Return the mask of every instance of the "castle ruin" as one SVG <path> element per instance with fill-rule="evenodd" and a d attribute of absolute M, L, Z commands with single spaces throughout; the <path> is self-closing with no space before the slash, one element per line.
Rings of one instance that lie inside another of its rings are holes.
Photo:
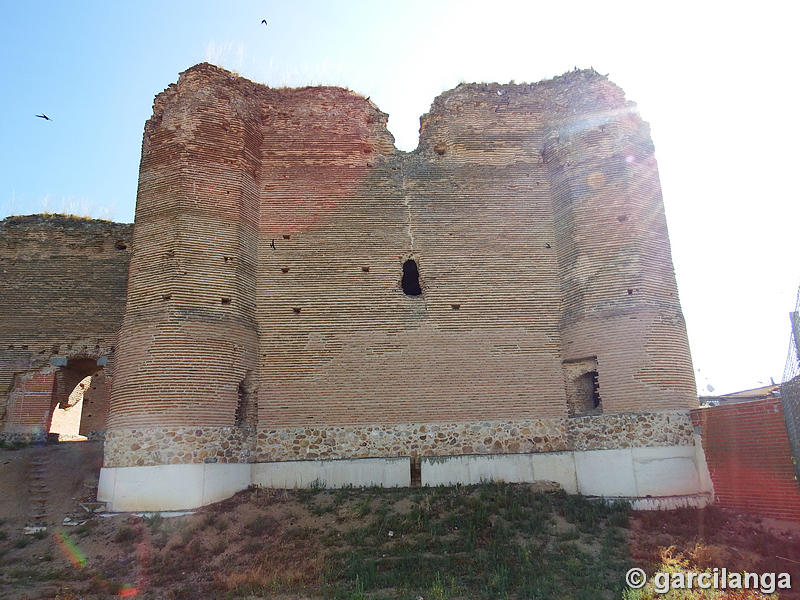
<path fill-rule="evenodd" d="M 395 486 L 476 483 L 483 479 L 556 481 L 569 492 L 639 499 L 641 503 L 705 501 L 710 488 L 703 455 L 688 414 L 698 404 L 689 349 L 674 276 L 658 175 L 647 125 L 617 86 L 589 69 L 535 84 L 463 84 L 439 96 L 421 120 L 420 146 L 411 154 L 396 150 L 384 115 L 367 99 L 342 88 L 270 89 L 205 63 L 191 68 L 155 99 L 153 116 L 145 126 L 136 213 L 125 302 L 117 293 L 105 317 L 122 325 L 115 343 L 112 330 L 102 331 L 103 344 L 69 350 L 55 343 L 36 360 L 15 349 L 0 349 L 0 391 L 6 388 L 5 432 L 20 430 L 10 411 L 26 405 L 18 381 L 81 359 L 112 362 L 113 372 L 99 497 L 117 511 L 191 508 L 219 500 L 253 484 L 273 487 L 365 485 Z M 129 239 L 121 230 L 108 238 L 103 257 L 118 257 Z"/>

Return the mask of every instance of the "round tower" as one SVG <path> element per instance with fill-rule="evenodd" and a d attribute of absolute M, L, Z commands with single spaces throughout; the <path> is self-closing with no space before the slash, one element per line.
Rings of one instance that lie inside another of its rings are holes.
<path fill-rule="evenodd" d="M 543 157 L 551 179 L 555 247 L 558 256 L 562 301 L 560 326 L 569 411 L 571 415 L 641 411 L 687 410 L 698 405 L 684 320 L 679 303 L 656 162 L 648 125 L 640 118 L 633 103 L 625 101 L 622 89 L 590 70 L 558 77 L 548 99 L 550 130 L 543 143 Z"/>
<path fill-rule="evenodd" d="M 249 464 L 256 422 L 254 379 L 258 338 L 254 313 L 258 207 L 256 181 L 261 141 L 261 115 L 255 85 L 204 63 L 182 73 L 178 82 L 156 97 L 153 116 L 145 126 L 136 212 L 136 220 L 128 286 L 127 308 L 119 336 L 117 369 L 112 394 L 99 498 L 113 498 L 114 508 L 156 508 L 196 506 L 221 499 L 249 484 Z M 141 467 L 133 479 L 120 476 L 120 467 Z M 222 468 L 222 463 L 242 463 L 240 468 Z M 175 467 L 163 473 L 165 464 Z"/>

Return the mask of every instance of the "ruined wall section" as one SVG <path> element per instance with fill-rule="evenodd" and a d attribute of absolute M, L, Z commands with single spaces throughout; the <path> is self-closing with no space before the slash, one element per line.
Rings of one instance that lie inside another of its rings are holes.
<path fill-rule="evenodd" d="M 386 116 L 362 96 L 336 87 L 277 91 L 275 99 L 266 109 L 261 180 L 261 251 L 259 263 L 258 318 L 262 332 L 259 374 L 259 423 L 267 432 L 281 425 L 301 428 L 348 423 L 366 423 L 407 418 L 408 410 L 403 405 L 407 395 L 398 384 L 405 370 L 399 363 L 412 364 L 404 331 L 413 324 L 415 312 L 398 287 L 402 257 L 407 251 L 407 211 L 403 202 L 401 165 L 386 127 Z"/>
<path fill-rule="evenodd" d="M 137 204 L 137 224 L 131 263 L 128 302 L 119 348 L 119 378 L 114 383 L 107 444 L 112 445 L 131 428 L 154 427 L 152 435 L 160 435 L 156 429 L 172 426 L 227 428 L 224 436 L 233 437 L 240 386 L 248 371 L 255 370 L 258 332 L 255 316 L 255 278 L 257 255 L 257 192 L 255 184 L 260 156 L 261 132 L 258 86 L 209 65 L 200 65 L 186 72 L 155 100 L 153 118 L 146 123 Z"/>
<path fill-rule="evenodd" d="M 83 393 L 83 403 L 79 434 L 91 438 L 95 432 L 105 431 L 108 414 L 111 385 L 111 378 L 102 372 L 91 378 L 88 386 Z"/>
<path fill-rule="evenodd" d="M 0 222 L 0 360 L 0 424 L 5 432 L 42 427 L 43 418 L 52 407 L 52 396 L 42 397 L 35 407 L 21 405 L 26 379 L 45 371 L 52 391 L 60 366 L 80 357 L 105 358 L 107 376 L 111 373 L 117 333 L 123 317 L 132 231 L 132 225 L 60 215 L 11 216 Z M 14 405 L 15 420 L 6 414 L 9 400 Z M 68 384 L 60 380 L 61 388 Z"/>
<path fill-rule="evenodd" d="M 565 415 L 559 348 L 557 263 L 546 242 L 552 239 L 551 204 L 538 146 L 543 126 L 534 106 L 523 93 L 513 106 L 493 88 L 480 96 L 466 87 L 437 100 L 430 115 L 423 118 L 423 140 L 418 151 L 409 155 L 394 152 L 385 124 L 385 116 L 360 97 L 342 90 L 323 88 L 285 92 L 275 110 L 266 116 L 262 174 L 262 244 L 258 307 L 262 334 L 259 401 L 261 427 L 289 429 L 262 433 L 260 445 L 275 447 L 274 437 L 287 433 L 303 436 L 307 427 L 398 424 L 398 443 L 420 422 L 462 423 L 476 421 Z M 417 261 L 423 294 L 408 297 L 400 286 L 404 261 Z"/>
<path fill-rule="evenodd" d="M 462 85 L 438 97 L 422 120 L 420 148 L 405 163 L 405 191 L 409 208 L 413 254 L 418 256 L 424 282 L 423 297 L 427 317 L 421 323 L 420 364 L 427 364 L 429 400 L 422 413 L 437 421 L 471 422 L 477 420 L 503 421 L 565 416 L 564 384 L 560 369 L 559 296 L 557 264 L 552 246 L 552 223 L 548 181 L 539 150 L 545 129 L 541 103 L 530 86 Z"/>
<path fill-rule="evenodd" d="M 684 409 L 697 407 L 694 378 L 683 316 L 679 304 L 656 162 L 648 128 L 617 86 L 590 70 L 558 77 L 540 90 L 548 109 L 549 131 L 544 142 L 543 155 L 551 180 L 555 239 L 562 293 L 561 334 L 565 361 L 595 360 L 603 412 Z"/>
<path fill-rule="evenodd" d="M 578 72 L 535 85 L 464 85 L 439 97 L 423 120 L 420 148 L 411 155 L 395 151 L 384 114 L 359 95 L 338 88 L 268 89 L 209 65 L 197 65 L 156 99 L 154 115 L 146 127 L 137 211 L 136 244 L 123 337 L 124 381 L 115 381 L 105 467 L 175 463 L 273 461 L 305 459 L 563 451 L 692 444 L 687 408 L 694 400 L 691 367 L 676 294 L 658 182 L 647 129 L 613 84 L 591 72 Z M 567 401 L 567 389 L 591 389 L 598 380 L 603 407 L 579 419 Z M 419 266 L 421 295 L 402 293 L 403 264 L 411 259 Z M 564 378 L 586 364 L 599 373 L 580 374 L 582 385 L 568 386 Z"/>

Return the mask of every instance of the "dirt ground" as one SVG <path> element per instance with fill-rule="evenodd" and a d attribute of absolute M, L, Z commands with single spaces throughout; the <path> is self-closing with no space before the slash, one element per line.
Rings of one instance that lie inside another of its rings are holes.
<path fill-rule="evenodd" d="M 0 452 L 0 600 L 67 600 L 133 597 L 146 599 L 269 598 L 275 600 L 397 598 L 451 599 L 496 598 L 621 598 L 619 582 L 629 566 L 639 566 L 651 573 L 663 565 L 692 569 L 719 568 L 756 572 L 790 572 L 795 589 L 800 590 L 800 525 L 716 508 L 637 513 L 601 508 L 587 500 L 525 486 L 500 484 L 458 488 L 416 488 L 408 490 L 247 490 L 230 499 L 184 516 L 132 515 L 101 516 L 91 512 L 102 455 L 101 442 L 62 443 Z M 520 574 L 538 567 L 551 586 L 539 594 Z M 35 535 L 24 535 L 25 526 L 43 525 L 48 528 Z M 781 600 L 800 600 L 800 592 L 780 592 Z M 45 477 L 46 486 L 32 485 L 33 474 Z M 611 580 L 607 588 L 598 588 L 605 579 Z M 762 598 L 756 595 L 719 598 Z"/>
<path fill-rule="evenodd" d="M 44 478 L 47 509 L 46 525 L 60 524 L 64 517 L 83 511 L 77 501 L 94 501 L 96 497 L 97 478 L 102 464 L 102 442 L 90 442 L 86 441 L 31 446 L 17 450 L 0 450 L 0 487 L 4 492 L 0 497 L 0 518 L 6 519 L 6 530 L 11 524 L 18 527 L 33 523 L 31 507 L 36 498 L 36 492 L 30 487 L 31 475 L 35 464 L 40 465 Z"/>

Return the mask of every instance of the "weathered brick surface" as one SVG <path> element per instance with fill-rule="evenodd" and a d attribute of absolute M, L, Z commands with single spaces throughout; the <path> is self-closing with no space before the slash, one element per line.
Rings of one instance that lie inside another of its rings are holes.
<path fill-rule="evenodd" d="M 457 428 L 476 423 L 558 422 L 567 416 L 564 361 L 593 358 L 604 412 L 686 410 L 696 405 L 693 376 L 672 268 L 658 180 L 647 127 L 616 86 L 593 72 L 581 71 L 534 85 L 463 85 L 440 96 L 422 120 L 420 149 L 410 154 L 395 151 L 383 114 L 366 99 L 340 88 L 269 89 L 208 65 L 197 65 L 157 97 L 145 129 L 128 300 L 118 352 L 109 426 L 117 431 L 193 428 L 233 427 L 246 376 L 258 410 L 259 453 L 289 457 L 294 446 L 276 450 L 268 432 L 346 429 L 354 433 L 375 426 L 397 431 L 398 444 L 368 448 L 376 455 L 409 453 L 408 424 L 438 423 Z M 419 265 L 421 296 L 406 296 L 400 287 L 403 263 L 411 258 Z M 363 454 L 347 442 L 337 456 Z"/>
<path fill-rule="evenodd" d="M 8 423 L 20 429 L 34 428 L 49 425 L 50 414 L 53 408 L 56 385 L 56 373 L 52 369 L 45 372 L 28 373 L 18 377 L 17 384 L 8 397 L 7 416 Z"/>
<path fill-rule="evenodd" d="M 595 80 L 590 85 L 551 86 L 547 99 L 551 123 L 542 151 L 549 174 L 553 200 L 555 245 L 558 257 L 562 298 L 560 327 L 562 350 L 567 360 L 597 355 L 600 390 L 605 411 L 684 409 L 695 407 L 697 402 L 685 326 L 678 300 L 656 163 L 647 125 L 643 123 L 632 104 L 625 101 L 621 90 L 606 80 Z"/>
<path fill-rule="evenodd" d="M 693 410 L 691 416 L 693 424 L 701 430 L 702 442 L 715 493 L 715 502 L 725 507 L 757 513 L 776 518 L 800 521 L 800 488 L 797 482 L 780 399 L 768 399 Z"/>
<path fill-rule="evenodd" d="M 46 426 L 41 417 L 68 396 L 74 386 L 86 373 L 80 376 L 81 364 L 75 363 L 71 369 L 51 367 L 51 358 L 71 359 L 109 357 L 106 369 L 110 370 L 116 337 L 124 310 L 132 225 L 54 215 L 32 215 L 7 218 L 0 223 L 0 431 L 11 432 Z M 45 401 L 27 390 L 31 375 L 48 371 L 55 380 L 49 408 L 39 404 Z M 38 415 L 36 424 L 30 419 L 34 411 Z"/>
<path fill-rule="evenodd" d="M 96 439 L 98 432 L 105 432 L 110 400 L 111 378 L 104 372 L 100 372 L 92 378 L 83 395 L 83 404 L 79 434 Z"/>

